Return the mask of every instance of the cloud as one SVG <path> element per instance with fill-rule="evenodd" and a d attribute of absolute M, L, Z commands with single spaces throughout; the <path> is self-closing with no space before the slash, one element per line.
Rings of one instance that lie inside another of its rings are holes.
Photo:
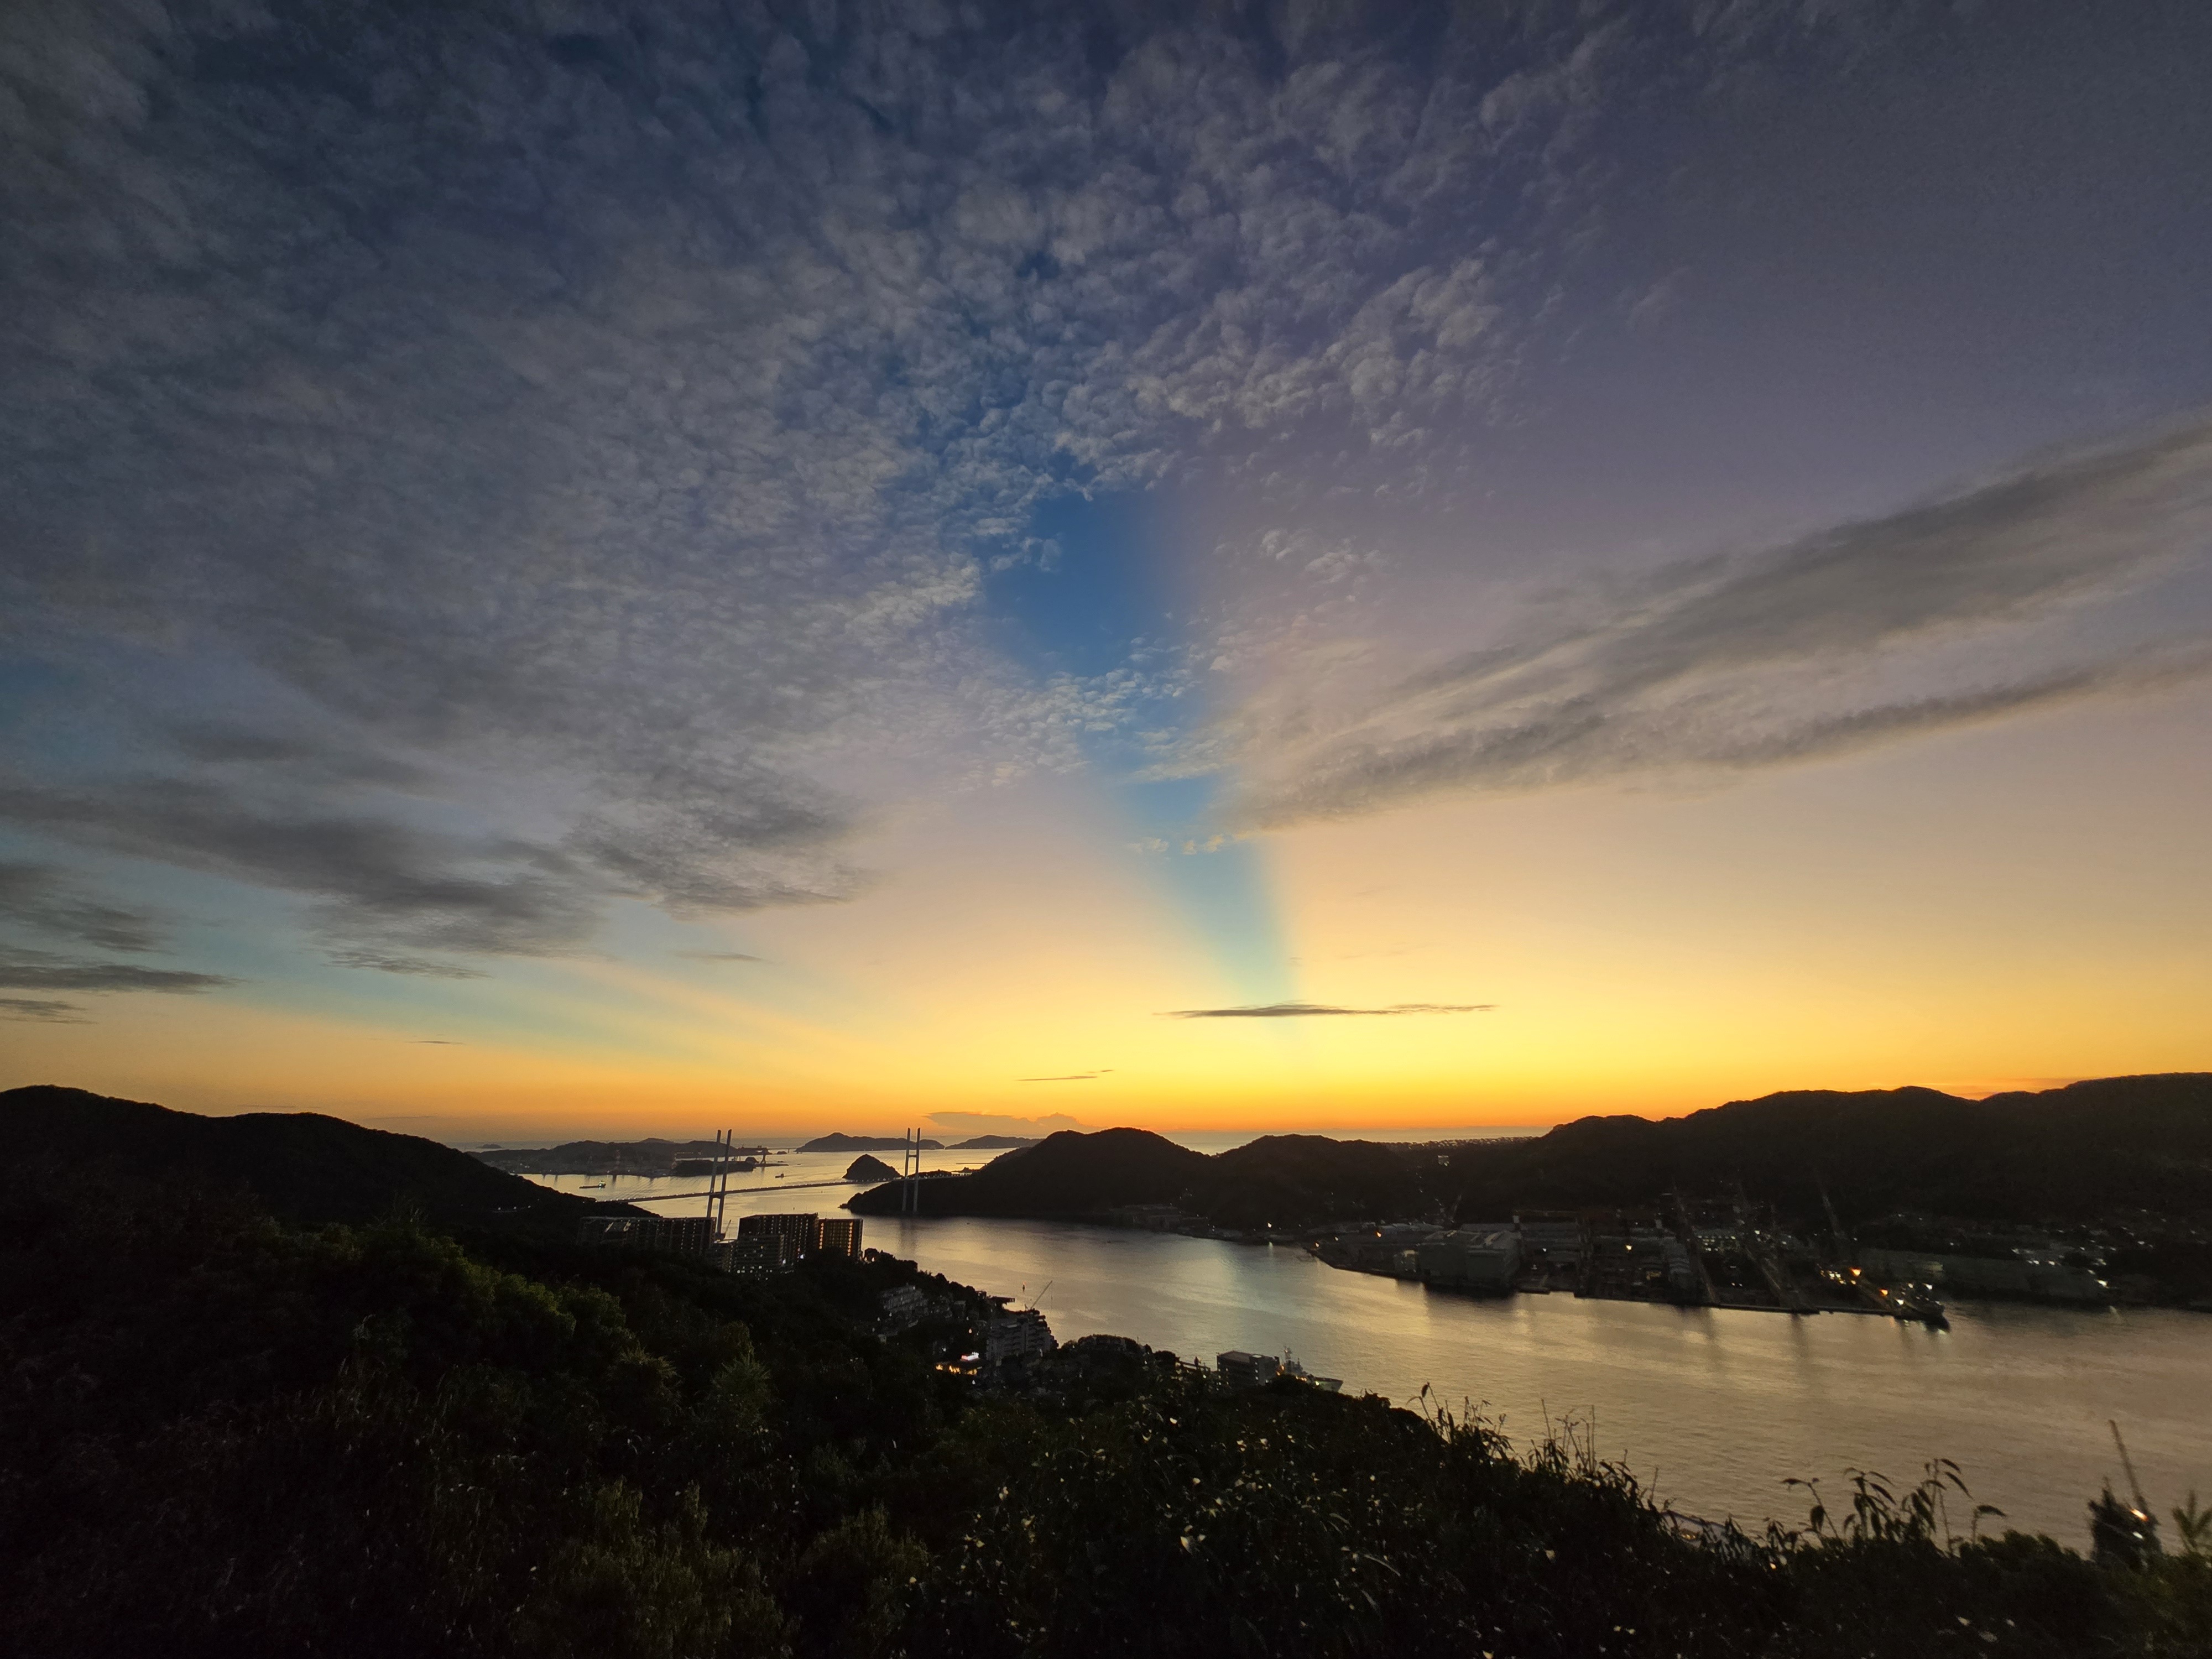
<path fill-rule="evenodd" d="M 337 965 L 402 975 L 454 980 L 473 980 L 489 977 L 483 970 L 436 959 L 352 947 L 329 951 L 330 959 Z"/>
<path fill-rule="evenodd" d="M 81 891 L 73 880 L 54 866 L 32 863 L 0 861 L 0 918 L 86 945 L 128 953 L 160 950 L 163 932 L 155 914 L 98 900 Z"/>
<path fill-rule="evenodd" d="M 1082 1073 L 1019 1078 L 1014 1080 L 1022 1083 L 1047 1083 L 1064 1081 L 1093 1080 L 1102 1076 L 1110 1074 L 1112 1068 L 1103 1068 L 1097 1071 L 1086 1072 Z"/>
<path fill-rule="evenodd" d="M 570 950 L 621 896 L 690 915 L 844 899 L 864 884 L 842 850 L 885 797 L 1078 764 L 1091 736 L 1138 720 L 1147 696 L 1104 678 L 1042 684 L 999 655 L 976 617 L 988 567 L 1029 555 L 1029 516 L 1050 498 L 1213 471 L 1293 477 L 1316 434 L 1344 456 L 1339 483 L 1403 483 L 1407 459 L 1485 414 L 1554 274 L 1514 241 L 1574 193 L 1573 131 L 1608 64 L 1572 26 L 1495 30 L 1472 17 L 1415 36 L 1395 27 L 1261 28 L 1040 15 L 1014 31 L 888 7 L 827 27 L 783 9 L 676 0 L 635 29 L 615 9 L 545 25 L 532 8 L 495 4 L 495 27 L 376 0 L 305 21 L 61 6 L 25 16 L 0 57 L 10 154 L 0 194 L 16 254 L 0 275 L 0 384 L 12 643 L 91 675 L 179 764 L 111 742 L 129 784 L 276 781 L 240 799 L 267 834 L 133 831 L 137 851 L 327 900 L 326 933 L 497 955 Z M 493 822 L 471 849 L 416 823 L 426 802 Z M 1474 118 L 1505 78 L 1538 86 L 1504 135 Z M 316 848 L 365 842 L 369 873 L 349 884 Z M 1311 573 L 1340 582 L 1353 556 L 1340 550 Z M 183 662 L 231 689 L 179 686 Z"/>
<path fill-rule="evenodd" d="M 416 827 L 364 812 L 311 816 L 222 783 L 154 778 L 93 789 L 61 789 L 15 779 L 0 793 L 0 819 L 104 848 L 310 896 L 318 930 L 346 946 L 339 959 L 392 972 L 440 972 L 389 952 L 392 945 L 495 954 L 542 954 L 579 947 L 596 922 L 596 904 L 613 885 L 605 874 L 565 849 L 500 836 L 468 836 Z"/>
<path fill-rule="evenodd" d="M 419 973 L 437 956 L 541 957 L 587 949 L 614 905 L 635 900 L 682 918 L 847 900 L 868 884 L 853 847 L 899 798 L 1081 766 L 1103 732 L 1165 754 L 1156 714 L 1194 680 L 1190 662 L 1077 680 L 1009 662 L 982 617 L 989 569 L 1031 558 L 1036 510 L 1079 493 L 1223 482 L 1281 505 L 1457 500 L 1595 228 L 1594 138 L 1611 115 L 1663 129 L 1653 103 L 1786 36 L 1799 68 L 1866 49 L 1833 8 L 1732 7 L 1729 29 L 1689 29 L 1661 8 L 1584 25 L 1571 9 L 1499 21 L 1475 7 L 1418 27 L 1358 8 L 1251 23 L 1043 8 L 1015 29 L 914 5 L 841 11 L 693 0 L 563 13 L 495 0 L 477 27 L 446 9 L 367 2 L 312 14 L 57 5 L 25 11 L 0 49 L 1 210 L 11 234 L 0 276 L 4 642 L 52 672 L 50 709 L 109 722 L 69 765 L 34 769 L 7 810 L 18 826 L 303 897 L 310 933 L 355 966 Z M 1462 776 L 1575 763 L 1575 711 L 1605 707 L 1604 673 L 1588 702 L 1535 709 L 1522 751 L 1402 757 L 1394 746 L 1488 729 L 1449 712 L 1404 731 L 1343 731 L 1304 792 L 1275 778 L 1248 804 L 1254 823 L 1349 811 Z M 1333 535 L 1280 560 L 1281 580 L 1346 604 L 1377 568 L 1375 548 Z"/>
<path fill-rule="evenodd" d="M 77 1005 L 58 1000 L 5 997 L 0 997 L 0 1018 L 53 1024 L 82 1024 L 90 1022 Z"/>
<path fill-rule="evenodd" d="M 765 960 L 758 956 L 738 951 L 719 951 L 699 950 L 679 950 L 673 953 L 678 957 L 697 961 L 714 963 L 760 963 Z"/>
<path fill-rule="evenodd" d="M 1754 769 L 1820 757 L 2089 697 L 2138 694 L 2198 677 L 2212 668 L 2212 652 L 2114 614 L 2118 603 L 2170 571 L 2201 560 L 2212 539 L 2212 422 L 2202 421 L 2046 461 L 1948 498 L 1762 552 L 1685 562 L 1629 586 L 1583 594 L 1582 615 L 1444 662 L 1355 702 L 1319 731 L 1254 737 L 1243 756 L 1253 774 L 1231 812 L 1245 829 L 1358 815 L 1437 793 L 1541 787 L 1640 774 Z"/>
<path fill-rule="evenodd" d="M 14 988 L 65 991 L 144 991 L 189 994 L 234 985 L 239 981 L 222 975 L 184 970 L 154 969 L 137 964 L 88 961 L 62 957 L 44 952 L 18 950 L 0 953 L 0 986 Z"/>
<path fill-rule="evenodd" d="M 1370 1017 L 1425 1014 L 1451 1014 L 1492 1011 L 1497 1005 L 1449 1005 L 1412 1003 L 1364 1008 L 1297 1002 L 1284 1002 L 1273 1004 L 1218 1008 L 1164 1011 L 1163 1017 L 1187 1019 L 1265 1018 L 1351 1016 Z"/>

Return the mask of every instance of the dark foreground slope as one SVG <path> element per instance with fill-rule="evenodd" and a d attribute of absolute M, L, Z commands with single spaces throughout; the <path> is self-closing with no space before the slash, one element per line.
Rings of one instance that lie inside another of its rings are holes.
<path fill-rule="evenodd" d="M 871 1320 L 880 1293 L 918 1277 L 902 1263 L 825 1261 L 779 1279 L 740 1280 L 647 1252 L 595 1253 L 526 1232 L 483 1232 L 467 1248 L 414 1220 L 288 1229 L 188 1182 L 118 1172 L 106 1158 L 0 1170 L 0 1631 L 28 1658 L 428 1655 L 544 1659 L 871 1656 L 986 1659 L 1318 1655 L 1349 1659 L 1930 1656 L 1985 1652 L 2010 1658 L 2202 1653 L 2212 1639 L 2212 1566 L 2199 1559 L 2089 1561 L 2039 1538 L 1946 1541 L 1937 1509 L 1869 1498 L 1841 1533 L 1687 1538 L 1626 1475 L 1558 1448 L 1516 1456 L 1491 1433 L 1292 1383 L 1240 1395 L 1166 1360 L 1122 1367 L 1112 1389 L 983 1397 L 933 1364 L 930 1330 L 879 1339 Z M 292 1169 L 272 1154 L 264 1176 L 287 1192 L 313 1190 L 313 1158 Z M 939 1303 L 977 1300 L 935 1280 Z"/>
<path fill-rule="evenodd" d="M 1225 1227 L 1288 1227 L 1358 1218 L 1438 1214 L 1476 1220 L 1536 1208 L 1586 1209 L 1654 1205 L 1673 1194 L 1749 1196 L 1803 1224 L 1823 1222 L 1823 1188 L 1847 1224 L 1905 1210 L 2003 1223 L 2088 1221 L 2128 1211 L 2212 1220 L 2212 1073 L 2108 1079 L 2038 1093 L 2008 1093 L 1977 1102 L 1923 1088 L 1855 1092 L 1790 1091 L 1662 1121 L 1622 1116 L 1577 1120 L 1532 1139 L 1413 1148 L 1307 1136 L 1270 1136 L 1210 1158 L 1144 1131 L 1065 1132 L 967 1176 L 920 1182 L 916 1196 L 922 1213 L 1078 1217 L 1128 1204 L 1176 1203 Z M 898 1192 L 885 1187 L 855 1197 L 849 1207 L 866 1214 L 896 1212 Z"/>
<path fill-rule="evenodd" d="M 241 1187 L 271 1215 L 296 1220 L 363 1222 L 405 1206 L 444 1225 L 466 1225 L 520 1218 L 564 1225 L 592 1206 L 426 1139 L 377 1131 L 319 1114 L 252 1113 L 225 1117 L 205 1116 L 62 1087 L 39 1085 L 0 1091 L 0 1140 L 18 1164 L 75 1168 L 104 1164 L 147 1176 Z"/>
<path fill-rule="evenodd" d="M 509 1231 L 464 1248 L 415 1220 L 295 1231 L 211 1198 L 206 1186 L 54 1164 L 0 1176 L 0 1622 L 12 1653 L 249 1659 L 260 1655 L 495 1655 L 545 1659 L 868 1655 L 1002 1659 L 1302 1655 L 1419 1659 L 1892 1655 L 2179 1655 L 2212 1642 L 2212 1568 L 2200 1559 L 2084 1559 L 2044 1539 L 1946 1540 L 1937 1509 L 1870 1498 L 1843 1532 L 1686 1537 L 1624 1474 L 1558 1446 L 1517 1456 L 1490 1432 L 1289 1382 L 1243 1396 L 1168 1361 L 1121 1366 L 1109 1389 L 982 1396 L 932 1364 L 928 1333 L 875 1336 L 875 1298 L 916 1274 L 900 1262 L 828 1263 L 770 1281 L 745 1281 L 641 1251 L 601 1255 Z M 295 1193 L 311 1171 L 267 1170 Z"/>

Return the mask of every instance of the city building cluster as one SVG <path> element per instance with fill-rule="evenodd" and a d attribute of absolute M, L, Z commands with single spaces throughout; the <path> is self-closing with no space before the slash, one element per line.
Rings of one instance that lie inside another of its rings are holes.
<path fill-rule="evenodd" d="M 742 1274 L 763 1274 L 785 1271 L 811 1257 L 828 1255 L 859 1261 L 862 1255 L 862 1222 L 857 1218 L 823 1218 L 812 1213 L 776 1213 L 741 1216 L 735 1237 L 723 1237 L 714 1216 L 666 1217 L 647 1214 L 601 1214 L 585 1217 L 579 1225 L 582 1243 L 702 1257 L 722 1271 Z"/>

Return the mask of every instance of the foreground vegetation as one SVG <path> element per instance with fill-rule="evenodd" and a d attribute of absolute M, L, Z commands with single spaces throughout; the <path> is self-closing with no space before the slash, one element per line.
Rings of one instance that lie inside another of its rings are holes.
<path fill-rule="evenodd" d="M 1558 1443 L 1519 1457 L 1486 1428 L 1286 1384 L 1240 1397 L 1170 1364 L 1136 1362 L 1048 1396 L 981 1397 L 930 1363 L 924 1341 L 872 1334 L 876 1297 L 911 1267 L 835 1264 L 775 1281 L 737 1281 L 671 1258 L 593 1254 L 516 1231 L 448 1234 L 403 1217 L 358 1227 L 288 1228 L 211 1188 L 55 1170 L 19 1171 L 0 1199 L 0 1625 L 23 1654 L 886 1655 L 1627 1655 L 2174 1654 L 2212 1652 L 2212 1563 L 2191 1553 L 2088 1560 L 2038 1537 L 1975 1538 L 1950 1480 L 1893 1497 L 1871 1486 L 1800 1534 L 1686 1535 L 1626 1475 Z"/>

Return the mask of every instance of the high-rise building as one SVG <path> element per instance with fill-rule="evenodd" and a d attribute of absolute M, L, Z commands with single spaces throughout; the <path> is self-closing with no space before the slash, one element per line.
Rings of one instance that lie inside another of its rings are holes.
<path fill-rule="evenodd" d="M 1001 1310 L 993 1315 L 983 1327 L 981 1352 L 986 1365 L 998 1364 L 1008 1360 L 1034 1358 L 1048 1352 L 1056 1346 L 1044 1314 L 1035 1310 Z"/>
<path fill-rule="evenodd" d="M 816 1248 L 823 1254 L 857 1260 L 861 1256 L 862 1222 L 857 1218 L 828 1218 L 819 1221 Z"/>
<path fill-rule="evenodd" d="M 738 1225 L 738 1237 L 741 1239 L 766 1236 L 781 1240 L 782 1258 L 786 1262 L 795 1261 L 814 1252 L 819 1247 L 818 1218 L 814 1213 L 798 1214 L 755 1214 L 740 1217 Z"/>
<path fill-rule="evenodd" d="M 785 1252 L 785 1239 L 778 1235 L 757 1232 L 723 1241 L 715 1246 L 712 1254 L 716 1264 L 727 1273 L 750 1276 L 775 1273 L 792 1265 Z"/>
<path fill-rule="evenodd" d="M 919 1322 L 929 1310 L 927 1298 L 918 1285 L 908 1284 L 883 1292 L 879 1299 L 882 1323 L 888 1331 L 902 1331 Z"/>
<path fill-rule="evenodd" d="M 579 1234 L 582 1242 L 696 1255 L 707 1251 L 712 1243 L 711 1224 L 707 1217 L 666 1217 L 647 1215 L 586 1216 L 580 1224 Z"/>

